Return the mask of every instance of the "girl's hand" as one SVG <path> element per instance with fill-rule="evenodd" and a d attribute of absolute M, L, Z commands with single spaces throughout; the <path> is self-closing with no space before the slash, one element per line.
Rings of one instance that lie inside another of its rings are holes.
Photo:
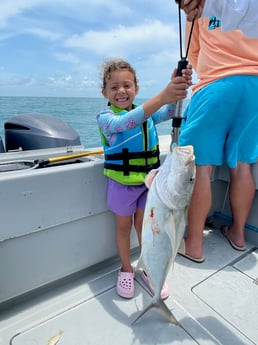
<path fill-rule="evenodd" d="M 191 64 L 188 64 L 186 69 L 183 69 L 182 72 L 182 76 L 186 79 L 188 86 L 191 86 L 192 84 L 192 68 Z"/>
<path fill-rule="evenodd" d="M 192 85 L 192 68 L 191 64 L 188 64 L 186 69 L 183 69 L 182 72 L 182 77 L 184 77 L 189 87 L 190 86 Z M 177 75 L 177 69 L 175 69 L 172 74 L 171 79 L 172 81 L 174 78 L 178 78 Z"/>
<path fill-rule="evenodd" d="M 161 107 L 166 104 L 176 104 L 177 101 L 184 99 L 187 95 L 187 91 L 188 87 L 192 84 L 192 65 L 188 64 L 186 69 L 182 69 L 182 76 L 177 76 L 177 69 L 174 69 L 173 73 L 172 73 L 170 82 L 166 86 L 161 92 L 149 100 L 144 103 L 143 107 L 146 118 L 150 117 L 151 115 Z"/>
<path fill-rule="evenodd" d="M 192 85 L 192 65 L 188 64 L 186 69 L 182 69 L 182 76 L 177 76 L 177 69 L 174 69 L 173 73 L 172 74 L 170 83 L 165 88 L 161 93 L 162 100 L 163 104 L 167 104 L 171 103 L 174 104 L 179 100 L 180 100 L 184 99 L 187 95 L 187 91 L 188 87 Z"/>

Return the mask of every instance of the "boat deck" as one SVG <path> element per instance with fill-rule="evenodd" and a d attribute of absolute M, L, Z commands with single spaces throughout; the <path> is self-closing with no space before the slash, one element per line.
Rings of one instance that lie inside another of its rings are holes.
<path fill-rule="evenodd" d="M 175 345 L 200 344 L 211 345 L 209 344 L 240 345 L 258 344 L 258 249 L 248 242 L 246 252 L 238 252 L 233 249 L 217 229 L 205 229 L 204 234 L 204 254 L 207 260 L 202 264 L 197 264 L 177 255 L 173 271 L 169 273 L 167 280 L 172 294 L 165 302 L 179 321 L 180 326 L 169 324 L 163 316 L 155 310 L 148 311 L 133 327 L 131 324 L 139 314 L 151 301 L 151 296 L 141 279 L 140 272 L 136 272 L 135 297 L 130 300 L 120 298 L 116 293 L 115 287 L 119 262 L 116 258 L 95 266 L 70 279 L 42 291 L 38 295 L 26 296 L 24 301 L 0 311 L 0 345 L 55 345 L 58 340 L 58 345 L 106 345 L 171 344 Z M 139 254 L 138 250 L 134 250 L 132 256 L 135 266 Z"/>

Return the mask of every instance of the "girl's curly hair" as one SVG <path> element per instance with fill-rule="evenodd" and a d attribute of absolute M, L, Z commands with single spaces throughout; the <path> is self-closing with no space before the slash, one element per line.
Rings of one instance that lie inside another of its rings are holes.
<path fill-rule="evenodd" d="M 122 59 L 118 58 L 114 58 L 112 59 L 108 59 L 103 62 L 100 75 L 101 77 L 102 83 L 101 87 L 103 91 L 106 87 L 106 81 L 110 79 L 111 77 L 111 73 L 115 71 L 122 70 L 127 70 L 131 72 L 134 76 L 134 80 L 136 88 L 138 85 L 138 80 L 137 78 L 135 69 L 126 61 Z"/>

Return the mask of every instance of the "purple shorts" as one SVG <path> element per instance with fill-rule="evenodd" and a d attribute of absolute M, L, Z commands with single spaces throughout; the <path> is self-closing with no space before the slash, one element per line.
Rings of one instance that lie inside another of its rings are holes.
<path fill-rule="evenodd" d="M 109 210 L 110 210 L 116 214 L 122 216 L 129 216 L 134 214 L 138 208 L 144 209 L 146 201 L 148 189 L 144 184 L 137 186 L 130 186 L 121 184 L 113 180 L 108 178 L 107 201 L 107 205 Z"/>

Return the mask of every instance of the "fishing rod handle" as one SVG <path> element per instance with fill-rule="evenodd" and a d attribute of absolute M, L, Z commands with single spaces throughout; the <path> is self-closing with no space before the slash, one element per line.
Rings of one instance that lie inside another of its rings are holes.
<path fill-rule="evenodd" d="M 178 127 L 174 127 L 171 133 L 171 137 L 170 150 L 171 150 L 171 152 L 173 147 L 178 145 L 179 138 L 180 132 L 180 128 Z"/>
<path fill-rule="evenodd" d="M 188 60 L 187 60 L 184 58 L 178 61 L 177 72 L 177 76 L 182 76 L 182 70 L 187 68 L 188 62 Z"/>
<path fill-rule="evenodd" d="M 175 107 L 174 116 L 173 114 L 173 119 L 182 118 L 183 102 L 182 100 L 178 101 L 177 100 Z"/>
<path fill-rule="evenodd" d="M 182 70 L 187 68 L 188 62 L 186 58 L 182 58 L 182 59 L 178 61 L 177 72 L 177 76 L 182 76 Z M 177 101 L 176 103 L 174 116 L 172 117 L 176 118 L 180 118 L 182 117 L 182 113 L 183 101 Z M 174 128 L 174 125 L 173 126 Z"/>

